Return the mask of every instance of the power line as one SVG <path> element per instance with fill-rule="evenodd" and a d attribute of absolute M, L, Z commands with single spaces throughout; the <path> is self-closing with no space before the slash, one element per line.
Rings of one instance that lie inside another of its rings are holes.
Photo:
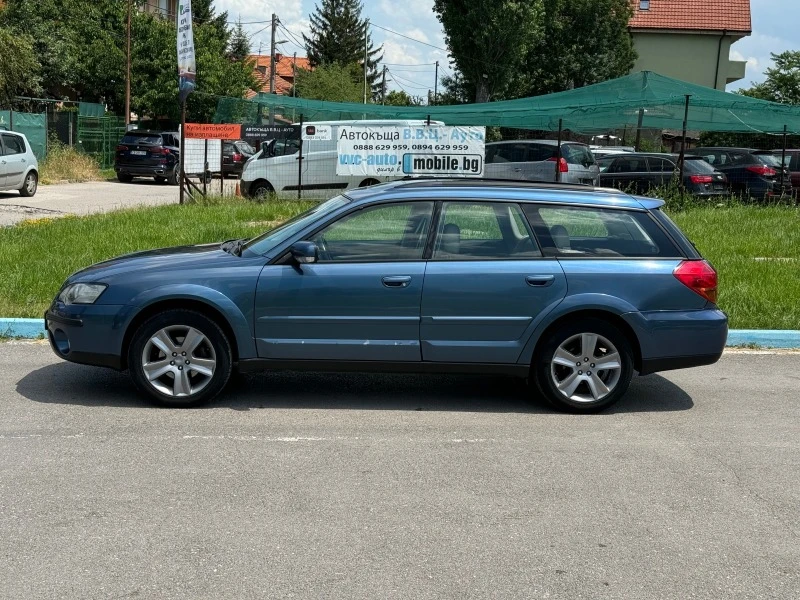
<path fill-rule="evenodd" d="M 399 85 L 407 94 L 408 92 L 405 88 L 401 82 L 401 80 L 406 82 L 406 86 L 412 89 L 422 90 L 426 90 L 430 89 L 429 86 L 420 86 L 415 82 L 399 77 L 389 69 L 387 69 L 387 72 L 392 75 L 393 81 Z"/>

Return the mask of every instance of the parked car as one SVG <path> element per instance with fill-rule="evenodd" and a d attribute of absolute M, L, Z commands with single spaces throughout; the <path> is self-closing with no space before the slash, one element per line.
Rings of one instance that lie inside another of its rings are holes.
<path fill-rule="evenodd" d="M 0 134 L 0 191 L 11 190 L 18 190 L 22 197 L 33 197 L 38 189 L 38 162 L 25 135 L 17 132 L 3 131 Z"/>
<path fill-rule="evenodd" d="M 785 153 L 785 161 L 784 166 L 789 170 L 793 191 L 796 195 L 800 189 L 800 149 L 787 149 Z M 783 150 L 774 150 L 773 153 L 779 161 L 783 158 Z"/>
<path fill-rule="evenodd" d="M 566 183 L 593 185 L 598 185 L 599 168 L 588 145 L 575 142 L 562 142 L 560 161 L 557 156 L 559 142 L 550 140 L 523 140 L 486 143 L 485 148 L 486 156 L 485 160 L 484 177 L 494 179 L 517 180 L 543 182 L 555 182 L 559 171 L 559 181 Z"/>
<path fill-rule="evenodd" d="M 172 185 L 178 185 L 180 178 L 180 136 L 177 132 L 133 130 L 126 133 L 116 148 L 114 168 L 120 182 L 129 183 L 136 177 L 151 177 L 157 182 L 167 182 Z"/>
<path fill-rule="evenodd" d="M 440 121 L 410 120 L 362 120 L 358 121 L 329 121 L 307 122 L 303 124 L 306 129 L 330 127 L 332 136 L 326 140 L 316 139 L 303 141 L 302 180 L 304 198 L 320 197 L 327 198 L 333 193 L 393 180 L 399 177 L 353 176 L 337 176 L 337 144 L 339 128 L 343 126 L 371 126 L 420 127 L 426 125 L 445 125 Z M 274 192 L 287 191 L 297 191 L 299 183 L 298 164 L 300 141 L 295 139 L 263 140 L 259 152 L 246 162 L 241 176 L 240 189 L 244 197 L 261 198 Z"/>
<path fill-rule="evenodd" d="M 700 156 L 710 163 L 714 168 L 727 176 L 732 192 L 760 200 L 764 200 L 785 195 L 791 195 L 792 190 L 789 170 L 780 164 L 780 160 L 775 157 L 771 151 L 766 151 L 742 148 L 700 147 L 692 150 L 693 154 Z M 784 168 L 784 185 L 781 189 L 780 178 L 780 168 Z"/>
<path fill-rule="evenodd" d="M 155 401 L 172 406 L 189 406 L 210 400 L 224 388 L 234 367 L 242 371 L 262 369 L 501 373 L 531 378 L 539 394 L 560 409 L 578 412 L 598 411 L 621 399 L 633 375 L 714 363 L 720 357 L 727 338 L 727 318 L 717 307 L 717 273 L 661 210 L 664 201 L 629 196 L 617 191 L 570 186 L 458 179 L 396 181 L 339 195 L 253 239 L 142 252 L 96 264 L 68 277 L 45 315 L 49 340 L 57 356 L 75 362 L 129 370 L 137 389 Z"/>
<path fill-rule="evenodd" d="M 609 156 L 615 156 L 634 152 L 633 148 L 630 150 L 623 148 L 616 148 L 612 147 L 608 148 L 604 147 L 589 147 L 592 153 L 596 160 Z"/>
<path fill-rule="evenodd" d="M 606 157 L 598 160 L 600 171 L 600 185 L 607 187 L 615 187 L 621 190 L 639 194 L 646 193 L 655 188 L 668 185 L 679 173 L 679 155 L 658 153 L 629 153 L 624 155 Z M 712 197 L 730 195 L 730 189 L 725 175 L 716 170 L 699 156 L 685 156 L 683 183 L 688 192 L 699 197 Z"/>
<path fill-rule="evenodd" d="M 256 151 L 250 144 L 243 140 L 224 140 L 222 147 L 222 169 L 223 175 L 241 175 L 245 164 L 248 159 L 257 153 Z"/>

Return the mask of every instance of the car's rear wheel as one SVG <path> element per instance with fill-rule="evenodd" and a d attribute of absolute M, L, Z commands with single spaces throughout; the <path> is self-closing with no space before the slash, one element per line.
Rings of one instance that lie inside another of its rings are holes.
<path fill-rule="evenodd" d="M 536 385 L 544 398 L 557 409 L 568 412 L 581 413 L 597 412 L 610 406 L 619 400 L 627 390 L 633 374 L 633 353 L 626 336 L 614 326 L 602 320 L 594 318 L 583 318 L 553 330 L 542 342 L 537 352 L 532 369 Z"/>
<path fill-rule="evenodd" d="M 24 197 L 30 197 L 34 196 L 38 188 L 38 177 L 35 171 L 29 172 L 24 181 L 23 186 L 20 190 L 20 195 Z"/>
<path fill-rule="evenodd" d="M 176 164 L 175 166 L 168 176 L 167 180 L 170 185 L 179 185 L 181 174 L 180 168 L 180 164 Z"/>
<path fill-rule="evenodd" d="M 151 318 L 141 325 L 134 335 L 128 351 L 128 364 L 132 379 L 137 388 L 159 404 L 175 407 L 195 406 L 209 401 L 219 394 L 228 382 L 232 366 L 232 354 L 229 340 L 215 322 L 201 313 L 187 310 L 168 310 Z"/>
<path fill-rule="evenodd" d="M 133 176 L 127 173 L 124 173 L 121 172 L 117 173 L 117 178 L 119 182 L 125 183 L 129 183 L 133 180 Z"/>

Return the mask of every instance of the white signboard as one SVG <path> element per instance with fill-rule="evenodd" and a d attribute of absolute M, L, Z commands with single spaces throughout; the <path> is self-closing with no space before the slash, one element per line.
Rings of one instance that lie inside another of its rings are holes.
<path fill-rule="evenodd" d="M 332 127 L 328 125 L 307 125 L 302 127 L 302 141 L 330 141 L 332 138 Z"/>
<path fill-rule="evenodd" d="M 184 169 L 187 174 L 194 175 L 204 173 L 204 163 L 206 155 L 206 141 L 208 145 L 207 153 L 208 171 L 217 173 L 221 171 L 221 155 L 222 141 L 218 139 L 211 139 L 207 140 L 186 138 L 185 145 Z"/>
<path fill-rule="evenodd" d="M 196 87 L 196 68 L 192 21 L 192 13 L 191 0 L 180 0 L 177 18 L 177 45 L 179 80 L 179 94 L 181 102 L 185 102 L 187 97 Z"/>
<path fill-rule="evenodd" d="M 479 177 L 483 175 L 484 161 L 485 127 L 413 126 L 339 126 L 337 134 L 337 176 L 371 176 L 392 177 L 415 176 L 442 176 Z"/>

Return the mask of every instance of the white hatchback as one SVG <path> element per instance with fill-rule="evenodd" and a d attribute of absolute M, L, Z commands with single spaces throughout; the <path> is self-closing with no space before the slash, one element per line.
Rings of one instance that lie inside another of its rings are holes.
<path fill-rule="evenodd" d="M 0 131 L 0 191 L 7 190 L 18 190 L 23 197 L 30 197 L 36 193 L 38 185 L 38 162 L 26 137 L 21 133 L 6 131 Z"/>

